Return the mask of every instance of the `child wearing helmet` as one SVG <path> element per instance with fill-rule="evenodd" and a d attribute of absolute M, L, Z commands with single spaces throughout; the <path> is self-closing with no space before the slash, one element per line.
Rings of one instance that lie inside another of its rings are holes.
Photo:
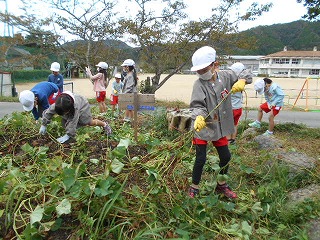
<path fill-rule="evenodd" d="M 132 93 L 137 92 L 137 81 L 138 79 L 135 70 L 135 62 L 131 59 L 126 59 L 122 64 L 121 66 L 126 74 L 123 81 L 123 88 L 122 92 L 125 93 Z M 124 121 L 130 122 L 133 117 L 133 109 L 126 109 Z"/>
<path fill-rule="evenodd" d="M 118 99 L 119 93 L 122 93 L 123 83 L 121 81 L 121 75 L 122 74 L 119 73 L 115 74 L 115 80 L 112 84 L 111 102 L 113 112 L 115 109 L 117 105 L 118 107 Z"/>
<path fill-rule="evenodd" d="M 42 117 L 43 111 L 49 108 L 50 104 L 49 100 L 50 96 L 55 95 L 57 95 L 59 90 L 57 85 L 51 82 L 41 82 L 37 84 L 30 90 L 25 90 L 20 93 L 19 98 L 20 103 L 22 104 L 25 111 L 32 111 L 32 113 L 36 121 L 41 117 Z"/>
<path fill-rule="evenodd" d="M 59 93 L 63 92 L 63 87 L 64 81 L 63 76 L 59 73 L 60 69 L 60 64 L 57 62 L 53 62 L 51 65 L 50 69 L 52 72 L 53 73 L 48 76 L 48 82 L 50 82 L 54 83 L 58 86 L 59 90 Z"/>
<path fill-rule="evenodd" d="M 211 47 L 205 46 L 195 51 L 192 57 L 192 66 L 191 71 L 196 71 L 198 78 L 194 84 L 191 98 L 190 107 L 192 111 L 192 118 L 194 129 L 194 135 L 192 143 L 195 147 L 196 156 L 192 174 L 192 183 L 189 189 L 189 196 L 193 198 L 200 193 L 200 189 L 199 185 L 207 155 L 207 143 L 211 141 L 218 153 L 220 170 L 216 185 L 215 192 L 223 195 L 229 198 L 237 198 L 237 194 L 233 192 L 226 182 L 226 175 L 228 172 L 229 161 L 231 160 L 231 154 L 228 147 L 228 141 L 226 137 L 234 132 L 233 116 L 230 96 L 229 92 L 233 93 L 243 91 L 245 84 L 252 83 L 252 75 L 250 70 L 243 71 L 238 77 L 233 71 L 225 70 L 217 71 L 215 66 L 216 58 L 216 51 Z"/>
<path fill-rule="evenodd" d="M 100 62 L 96 65 L 98 73 L 96 75 L 92 75 L 91 71 L 89 67 L 90 66 L 86 67 L 86 72 L 93 84 L 93 90 L 95 91 L 96 95 L 96 99 L 98 103 L 99 107 L 100 113 L 102 113 L 106 112 L 106 102 L 105 104 L 106 96 L 106 89 L 108 85 L 107 72 L 108 64 L 105 62 Z"/>
<path fill-rule="evenodd" d="M 257 93 L 261 95 L 264 94 L 266 102 L 260 105 L 258 109 L 258 113 L 257 120 L 249 124 L 250 127 L 259 128 L 261 127 L 261 121 L 263 116 L 263 112 L 268 113 L 270 112 L 269 117 L 269 127 L 263 135 L 264 135 L 268 136 L 273 134 L 274 124 L 275 126 L 274 119 L 279 113 L 284 104 L 284 97 L 285 95 L 282 89 L 278 84 L 274 83 L 271 79 L 267 78 L 262 78 L 264 79 L 257 79 L 254 84 L 254 88 L 257 92 Z"/>
<path fill-rule="evenodd" d="M 45 134 L 47 125 L 51 122 L 52 117 L 56 114 L 62 116 L 62 125 L 66 132 L 64 136 L 57 138 L 57 142 L 63 143 L 67 142 L 70 138 L 74 138 L 76 134 L 76 129 L 82 126 L 102 126 L 106 134 L 109 136 L 112 132 L 109 124 L 98 119 L 93 119 L 90 109 L 90 105 L 88 101 L 85 97 L 78 95 L 72 93 L 68 91 L 65 91 L 57 97 L 56 101 L 50 108 L 45 111 L 43 115 L 42 124 L 39 131 L 40 134 Z"/>

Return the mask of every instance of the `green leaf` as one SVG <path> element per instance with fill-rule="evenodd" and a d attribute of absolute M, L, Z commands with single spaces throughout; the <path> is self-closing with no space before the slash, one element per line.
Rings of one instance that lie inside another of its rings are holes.
<path fill-rule="evenodd" d="M 247 235 L 252 235 L 252 228 L 248 223 L 247 221 L 243 221 L 241 224 L 242 228 L 242 231 Z"/>
<path fill-rule="evenodd" d="M 32 225 L 36 222 L 40 222 L 42 219 L 43 218 L 44 208 L 42 208 L 42 207 L 38 205 L 34 210 L 34 211 L 31 212 L 30 217 L 30 224 Z"/>
<path fill-rule="evenodd" d="M 111 167 L 112 172 L 119 174 L 122 170 L 124 166 L 124 164 L 117 159 L 113 159 L 115 160 L 112 160 Z"/>
<path fill-rule="evenodd" d="M 120 139 L 119 143 L 118 143 L 117 147 L 125 147 L 127 149 L 131 142 L 130 139 Z"/>
<path fill-rule="evenodd" d="M 272 233 L 267 229 L 262 227 L 261 227 L 257 229 L 256 228 L 256 233 L 259 234 L 264 235 L 268 235 Z"/>
<path fill-rule="evenodd" d="M 67 199 L 63 199 L 60 203 L 56 208 L 56 210 L 58 217 L 59 217 L 64 214 L 68 214 L 71 213 L 71 204 L 69 200 Z"/>
<path fill-rule="evenodd" d="M 97 164 L 99 163 L 99 159 L 90 159 L 89 161 L 92 163 Z"/>
<path fill-rule="evenodd" d="M 261 206 L 261 202 L 257 202 L 251 207 L 253 208 L 251 208 L 254 213 L 258 213 L 263 212 L 263 208 Z"/>
<path fill-rule="evenodd" d="M 63 179 L 62 180 L 66 189 L 66 191 L 75 183 L 76 177 L 76 170 L 71 168 L 66 168 L 63 170 L 62 177 Z"/>
<path fill-rule="evenodd" d="M 25 144 L 20 148 L 25 152 L 28 153 L 33 153 L 33 147 L 27 143 Z"/>
<path fill-rule="evenodd" d="M 102 197 L 107 195 L 113 192 L 114 191 L 110 190 L 111 185 L 110 181 L 106 180 L 100 180 L 97 186 L 94 191 L 97 196 Z"/>
<path fill-rule="evenodd" d="M 225 174 L 221 175 L 223 174 L 218 174 L 217 179 L 218 182 L 223 182 L 227 181 L 229 177 L 227 177 L 229 176 Z"/>

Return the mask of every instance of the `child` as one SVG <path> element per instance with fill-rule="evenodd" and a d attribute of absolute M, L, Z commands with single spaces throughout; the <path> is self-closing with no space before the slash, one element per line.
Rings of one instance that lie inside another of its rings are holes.
<path fill-rule="evenodd" d="M 118 73 L 116 74 L 115 75 L 115 80 L 112 84 L 112 89 L 111 100 L 112 110 L 114 111 L 117 105 L 118 108 L 118 94 L 122 92 L 123 84 L 121 81 L 121 75 L 122 74 Z"/>
<path fill-rule="evenodd" d="M 100 62 L 95 66 L 99 67 L 97 69 L 98 73 L 97 74 L 93 76 L 89 67 L 86 67 L 86 70 L 87 74 L 92 82 L 94 86 L 93 88 L 96 93 L 96 99 L 99 105 L 100 114 L 106 112 L 106 105 L 105 101 L 106 97 L 106 87 L 108 86 L 107 73 L 106 71 L 109 65 L 105 62 Z"/>
<path fill-rule="evenodd" d="M 62 116 L 62 125 L 66 130 L 66 134 L 63 136 L 58 138 L 57 141 L 61 143 L 64 143 L 76 135 L 76 129 L 79 127 L 88 125 L 91 126 L 100 126 L 104 128 L 105 133 L 109 136 L 112 132 L 110 127 L 107 122 L 102 121 L 97 119 L 92 119 L 92 117 L 90 109 L 90 105 L 87 99 L 79 95 L 75 95 L 68 91 L 65 91 L 57 97 L 56 101 L 49 109 L 45 111 L 43 115 L 42 124 L 39 131 L 40 134 L 46 134 L 46 127 L 51 121 L 52 117 L 56 114 Z"/>
<path fill-rule="evenodd" d="M 44 110 L 48 109 L 50 104 L 49 99 L 50 98 L 54 101 L 56 96 L 57 96 L 59 90 L 57 85 L 51 82 L 41 82 L 37 84 L 30 90 L 25 90 L 20 93 L 19 98 L 20 103 L 22 104 L 25 111 L 32 111 L 32 113 L 36 121 L 42 116 Z"/>
<path fill-rule="evenodd" d="M 48 76 L 48 82 L 50 82 L 54 83 L 58 86 L 59 90 L 59 93 L 63 92 L 63 85 L 64 81 L 63 76 L 59 73 L 60 69 L 60 64 L 57 62 L 53 62 L 51 65 L 50 69 L 52 72 L 53 73 Z"/>
<path fill-rule="evenodd" d="M 228 142 L 231 144 L 235 144 L 235 141 L 237 134 L 239 120 L 242 114 L 242 92 L 236 92 L 231 94 L 231 101 L 233 113 L 234 127 L 234 133 L 230 134 L 232 135 L 227 136 Z M 243 64 L 239 62 L 237 62 L 233 64 L 228 68 L 231 70 L 236 74 L 237 78 L 238 78 L 241 73 L 245 68 Z"/>
<path fill-rule="evenodd" d="M 215 66 L 216 56 L 216 52 L 212 47 L 206 46 L 197 50 L 192 57 L 192 62 L 193 66 L 190 71 L 196 71 L 199 78 L 194 84 L 191 98 L 190 107 L 192 111 L 192 119 L 194 123 L 194 129 L 195 129 L 193 141 L 196 151 L 196 157 L 192 174 L 192 183 L 189 189 L 189 197 L 194 198 L 199 192 L 199 185 L 204 165 L 206 161 L 207 147 L 207 142 L 212 142 L 218 153 L 219 157 L 220 175 L 227 175 L 229 162 L 231 159 L 231 154 L 228 147 L 228 141 L 226 137 L 234 132 L 233 117 L 230 97 L 228 97 L 229 91 L 233 92 L 238 92 L 243 91 L 245 84 L 252 82 L 252 74 L 248 71 L 243 71 L 238 78 L 232 71 L 217 71 Z M 229 198 L 237 198 L 237 194 L 231 190 L 225 180 L 219 179 L 215 191 L 223 194 Z M 219 109 L 216 108 L 219 103 Z"/>
<path fill-rule="evenodd" d="M 283 100 L 285 95 L 281 87 L 268 78 L 263 78 L 265 79 L 257 79 L 254 84 L 254 88 L 257 92 L 257 93 L 261 95 L 264 94 L 266 102 L 260 105 L 258 112 L 257 120 L 249 124 L 250 127 L 259 128 L 261 127 L 261 121 L 263 116 L 263 112 L 268 113 L 270 112 L 269 117 L 269 126 L 268 130 L 262 135 L 272 135 L 275 123 L 274 125 L 274 119 L 276 115 L 278 115 L 281 109 L 284 104 Z"/>
<path fill-rule="evenodd" d="M 121 66 L 123 67 L 123 70 L 126 74 L 124 78 L 123 84 L 123 93 L 133 93 L 137 91 L 137 87 L 136 89 L 137 83 L 137 76 L 135 70 L 135 62 L 131 59 L 126 59 Z M 133 110 L 131 109 L 126 109 L 124 121 L 130 122 L 133 117 Z"/>

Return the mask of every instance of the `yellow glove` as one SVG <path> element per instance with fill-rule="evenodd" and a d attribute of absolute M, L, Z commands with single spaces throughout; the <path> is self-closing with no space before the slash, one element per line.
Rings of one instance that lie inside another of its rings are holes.
<path fill-rule="evenodd" d="M 118 91 L 114 89 L 114 94 L 117 94 L 118 92 Z"/>
<path fill-rule="evenodd" d="M 246 83 L 244 79 L 239 79 L 237 82 L 236 81 L 232 87 L 231 91 L 232 93 L 239 92 L 243 91 Z"/>
<path fill-rule="evenodd" d="M 197 116 L 194 123 L 194 129 L 199 132 L 200 131 L 206 126 L 206 124 L 205 120 L 203 116 Z"/>

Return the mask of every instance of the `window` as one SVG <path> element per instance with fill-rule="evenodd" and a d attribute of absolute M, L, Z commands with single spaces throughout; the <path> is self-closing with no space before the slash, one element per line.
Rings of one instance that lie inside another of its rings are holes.
<path fill-rule="evenodd" d="M 299 73 L 299 69 L 291 69 L 290 74 L 293 75 L 298 75 Z"/>
<path fill-rule="evenodd" d="M 318 69 L 313 69 L 309 70 L 309 75 L 319 75 L 320 70 Z"/>
<path fill-rule="evenodd" d="M 289 64 L 290 61 L 291 60 L 286 58 L 286 59 L 275 58 L 277 59 L 273 59 L 273 63 L 278 64 Z"/>
<path fill-rule="evenodd" d="M 298 59 L 294 58 L 292 60 L 292 64 L 300 64 L 301 60 L 302 59 Z"/>

